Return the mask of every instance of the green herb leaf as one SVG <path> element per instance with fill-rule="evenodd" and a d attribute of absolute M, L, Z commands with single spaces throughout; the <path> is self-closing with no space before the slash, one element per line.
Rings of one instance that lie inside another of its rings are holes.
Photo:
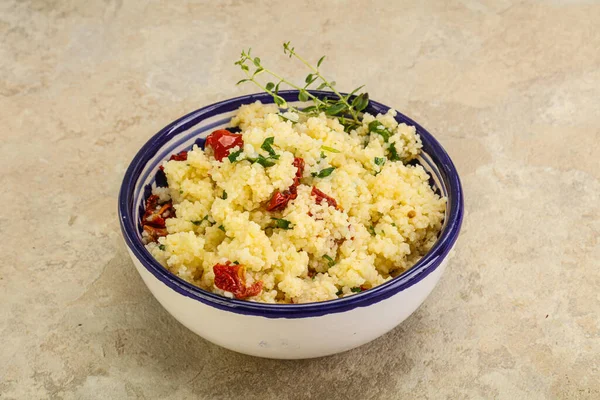
<path fill-rule="evenodd" d="M 219 228 L 217 229 L 223 230 L 221 231 L 225 232 L 225 227 L 223 225 L 221 225 L 217 227 Z"/>
<path fill-rule="evenodd" d="M 236 84 L 237 85 L 239 85 L 246 82 L 250 81 L 250 79 L 243 79 L 239 80 Z"/>
<path fill-rule="evenodd" d="M 335 116 L 344 111 L 348 108 L 347 107 L 344 103 L 336 103 L 324 110 L 326 114 L 331 116 Z"/>
<path fill-rule="evenodd" d="M 281 107 L 284 107 L 286 105 L 286 101 L 281 97 L 277 95 L 276 95 L 273 97 L 275 104 Z"/>
<path fill-rule="evenodd" d="M 227 199 L 228 196 L 226 191 L 223 191 L 222 198 L 223 200 Z"/>
<path fill-rule="evenodd" d="M 291 123 L 294 124 L 298 122 L 297 120 L 294 120 L 287 117 L 280 113 L 278 113 L 278 116 L 281 118 L 285 121 L 293 122 Z"/>
<path fill-rule="evenodd" d="M 233 162 L 239 161 L 237 159 L 242 152 L 241 148 L 240 150 L 233 152 L 228 155 L 228 160 L 229 158 L 230 163 L 235 163 Z"/>
<path fill-rule="evenodd" d="M 376 120 L 375 120 L 368 124 L 369 133 L 370 132 L 375 133 L 381 135 L 386 143 L 388 141 L 391 135 L 391 133 L 380 121 Z"/>
<path fill-rule="evenodd" d="M 339 292 L 336 292 L 336 296 L 339 296 L 343 294 L 343 292 L 340 288 L 340 290 L 337 291 Z"/>
<path fill-rule="evenodd" d="M 311 73 L 312 74 L 308 74 L 305 80 L 305 83 L 308 84 L 312 83 L 314 81 L 313 76 L 315 76 Z"/>
<path fill-rule="evenodd" d="M 298 100 L 304 102 L 308 101 L 309 97 L 307 92 L 304 90 L 300 90 L 298 96 Z"/>
<path fill-rule="evenodd" d="M 321 149 L 329 152 L 336 153 L 340 153 L 340 151 L 334 148 L 326 146 L 321 146 Z"/>
<path fill-rule="evenodd" d="M 393 142 L 389 147 L 389 151 L 390 155 L 387 157 L 392 161 L 400 161 L 400 158 Z"/>
<path fill-rule="evenodd" d="M 239 265 L 239 260 L 238 262 L 237 260 L 232 263 L 235 265 Z"/>
<path fill-rule="evenodd" d="M 351 288 L 351 291 L 355 293 L 359 293 L 363 290 L 359 287 L 353 287 L 355 288 Z"/>
<path fill-rule="evenodd" d="M 324 255 L 323 258 L 325 258 L 327 260 L 329 268 L 330 266 L 331 268 L 334 264 L 335 266 L 335 260 L 329 256 L 328 255 Z"/>
<path fill-rule="evenodd" d="M 376 234 L 375 230 L 373 226 L 369 226 L 367 229 L 369 233 L 373 236 L 377 235 Z"/>
<path fill-rule="evenodd" d="M 271 91 L 275 86 L 273 82 L 268 82 L 266 85 L 266 89 L 269 91 Z"/>
<path fill-rule="evenodd" d="M 275 165 L 275 160 L 279 159 L 279 155 L 270 156 L 267 158 L 259 154 L 258 158 L 254 159 L 248 159 L 253 163 L 257 163 L 261 165 L 266 168 Z"/>
<path fill-rule="evenodd" d="M 320 172 L 316 174 L 316 177 L 321 178 L 329 177 L 336 168 L 334 167 L 330 167 L 320 171 Z"/>
<path fill-rule="evenodd" d="M 286 230 L 292 229 L 290 221 L 284 219 L 274 218 L 273 218 L 271 219 L 275 221 L 275 227 L 278 228 Z"/>
<path fill-rule="evenodd" d="M 368 93 L 363 93 L 358 96 L 354 99 L 352 104 L 354 108 L 355 108 L 357 112 L 361 112 L 368 106 L 369 102 L 369 97 Z"/>
<path fill-rule="evenodd" d="M 166 250 L 165 249 L 165 245 L 161 244 L 157 247 L 162 251 Z"/>
<path fill-rule="evenodd" d="M 324 60 L 326 56 L 322 56 L 318 61 L 317 63 L 317 67 L 318 69 Z"/>
<path fill-rule="evenodd" d="M 324 82 L 320 84 L 317 88 L 317 90 L 321 90 L 325 88 L 326 86 L 327 88 L 327 83 Z"/>
<path fill-rule="evenodd" d="M 275 156 L 276 154 L 275 150 L 271 147 L 274 143 L 274 137 L 267 137 L 263 142 L 260 148 L 268 152 L 271 156 Z"/>
<path fill-rule="evenodd" d="M 381 166 L 385 164 L 386 160 L 386 158 L 380 157 L 376 157 L 374 158 L 374 162 L 377 166 Z"/>
<path fill-rule="evenodd" d="M 259 57 L 255 57 L 253 60 L 254 65 L 258 67 L 260 67 L 260 61 L 261 61 Z"/>

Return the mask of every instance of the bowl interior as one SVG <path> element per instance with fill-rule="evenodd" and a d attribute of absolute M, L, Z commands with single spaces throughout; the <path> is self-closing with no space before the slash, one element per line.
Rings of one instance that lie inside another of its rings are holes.
<path fill-rule="evenodd" d="M 239 303 L 253 304 L 266 307 L 275 306 L 282 307 L 286 306 L 297 307 L 307 305 L 278 305 L 244 302 L 224 298 L 205 291 L 184 281 L 165 269 L 147 252 L 142 243 L 140 218 L 144 211 L 145 199 L 149 196 L 153 184 L 163 186 L 167 183 L 158 168 L 161 163 L 175 153 L 190 149 L 195 143 L 203 148 L 206 136 L 217 129 L 228 127 L 239 106 L 259 100 L 264 103 L 273 103 L 272 98 L 266 92 L 223 101 L 193 112 L 170 124 L 149 140 L 135 157 L 126 174 L 121 191 L 119 208 L 122 228 L 127 244 L 145 266 L 156 276 L 170 286 L 174 285 L 186 295 L 223 306 Z M 438 240 L 430 252 L 408 271 L 384 284 L 367 291 L 346 298 L 311 304 L 333 303 L 371 297 L 387 288 L 396 286 L 396 290 L 402 290 L 398 283 L 408 284 L 412 280 L 422 278 L 434 269 L 445 256 L 456 239 L 462 219 L 462 195 L 459 178 L 449 157 L 439 143 L 419 125 L 399 112 L 396 117 L 397 122 L 415 126 L 423 141 L 423 151 L 416 161 L 430 174 L 430 183 L 439 194 L 448 198 L 445 221 Z M 298 107 L 309 104 L 297 101 L 297 91 L 287 91 L 279 93 L 292 105 Z M 386 113 L 389 107 L 371 100 L 366 111 L 373 114 Z M 332 95 L 327 92 L 315 92 L 319 96 Z"/>

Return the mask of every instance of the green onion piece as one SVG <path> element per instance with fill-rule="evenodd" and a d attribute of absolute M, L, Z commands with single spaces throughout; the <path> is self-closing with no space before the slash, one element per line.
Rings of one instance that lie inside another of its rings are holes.
<path fill-rule="evenodd" d="M 321 146 L 321 149 L 329 152 L 336 153 L 340 153 L 340 150 L 338 150 L 334 148 L 326 146 Z"/>
<path fill-rule="evenodd" d="M 260 148 L 268 152 L 271 156 L 275 156 L 276 155 L 275 151 L 272 147 L 272 146 L 274 143 L 274 137 L 270 137 L 266 138 Z"/>
<path fill-rule="evenodd" d="M 242 150 L 240 150 L 233 152 L 228 155 L 228 160 L 229 158 L 230 163 L 235 163 L 233 162 L 239 161 L 237 159 L 242 152 Z"/>
<path fill-rule="evenodd" d="M 324 169 L 317 173 L 315 176 L 319 178 L 324 178 L 330 176 L 331 174 L 335 169 L 335 167 L 331 167 Z"/>
<path fill-rule="evenodd" d="M 323 258 L 325 258 L 328 262 L 328 266 L 331 267 L 334 265 L 335 265 L 335 260 L 329 256 L 328 255 L 324 255 Z"/>

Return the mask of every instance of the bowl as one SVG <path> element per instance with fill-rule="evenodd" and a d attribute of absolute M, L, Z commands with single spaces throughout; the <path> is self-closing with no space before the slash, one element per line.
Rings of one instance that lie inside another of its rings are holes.
<path fill-rule="evenodd" d="M 119 216 L 122 232 L 134 265 L 152 294 L 169 313 L 187 328 L 209 341 L 234 351 L 260 357 L 286 359 L 312 358 L 334 354 L 354 348 L 373 340 L 394 328 L 416 310 L 430 294 L 446 268 L 447 258 L 455 243 L 461 227 L 463 212 L 463 197 L 459 176 L 448 154 L 434 137 L 418 124 L 399 112 L 396 117 L 398 122 L 415 126 L 423 144 L 423 151 L 417 161 L 431 174 L 430 182 L 438 192 L 448 198 L 445 220 L 438 239 L 430 251 L 410 269 L 380 286 L 348 297 L 321 302 L 298 304 L 269 304 L 226 298 L 199 288 L 174 275 L 158 263 L 145 248 L 142 242 L 140 220 L 144 207 L 144 200 L 150 193 L 159 165 L 172 154 L 189 148 L 196 143 L 203 146 L 204 138 L 214 130 L 226 127 L 240 105 L 256 102 L 273 103 L 272 97 L 265 92 L 225 100 L 202 108 L 178 119 L 153 136 L 134 157 L 125 174 L 119 196 Z M 292 105 L 301 106 L 297 90 L 279 92 L 281 96 Z M 372 114 L 386 113 L 390 107 L 371 100 L 366 111 Z M 332 96 L 330 92 L 312 91 L 318 97 Z"/>

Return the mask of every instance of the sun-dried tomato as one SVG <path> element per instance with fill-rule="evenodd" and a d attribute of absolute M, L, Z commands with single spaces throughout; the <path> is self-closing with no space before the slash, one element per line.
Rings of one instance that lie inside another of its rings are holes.
<path fill-rule="evenodd" d="M 159 228 L 149 225 L 145 225 L 144 224 L 143 229 L 146 233 L 148 238 L 153 242 L 157 241 L 159 237 L 162 237 L 167 235 L 168 233 L 166 228 Z"/>
<path fill-rule="evenodd" d="M 249 287 L 246 286 L 245 275 L 245 268 L 241 265 L 232 263 L 228 261 L 224 264 L 217 264 L 213 267 L 214 275 L 215 273 L 214 283 L 216 287 L 222 290 L 230 292 L 238 299 L 243 299 L 257 295 L 262 291 L 263 283 L 262 281 L 256 282 Z"/>
<path fill-rule="evenodd" d="M 267 211 L 272 211 L 283 210 L 287 205 L 289 201 L 297 198 L 297 188 L 300 184 L 300 181 L 303 175 L 304 168 L 305 164 L 303 159 L 296 157 L 293 162 L 293 164 L 297 169 L 294 179 L 293 183 L 287 190 L 283 192 L 277 191 L 274 193 L 267 206 Z"/>
<path fill-rule="evenodd" d="M 298 157 L 295 157 L 293 163 L 293 164 L 297 169 L 294 180 L 294 184 L 292 184 L 296 187 L 300 185 L 300 181 L 303 175 L 304 167 L 305 167 L 305 163 L 303 159 Z"/>
<path fill-rule="evenodd" d="M 165 220 L 175 216 L 175 213 L 171 202 L 170 201 L 162 205 L 158 205 L 159 197 L 156 195 L 150 195 L 146 201 L 145 211 L 141 221 L 143 228 L 147 235 L 152 241 L 156 241 L 159 237 L 167 235 Z"/>
<path fill-rule="evenodd" d="M 237 147 L 242 148 L 244 143 L 243 140 L 242 135 L 238 134 L 235 134 L 224 129 L 213 131 L 207 138 L 206 141 L 206 146 L 209 146 L 213 149 L 214 157 L 219 161 L 228 156 L 231 148 Z"/>
<path fill-rule="evenodd" d="M 336 200 L 329 196 L 324 193 L 315 187 L 313 186 L 311 193 L 311 195 L 315 196 L 316 198 L 316 203 L 319 204 L 325 199 L 329 205 L 337 209 L 339 209 Z"/>
<path fill-rule="evenodd" d="M 168 161 L 174 161 L 172 160 L 179 161 L 185 161 L 187 160 L 188 152 L 186 151 L 181 151 L 180 153 L 172 154 L 169 159 Z M 161 171 L 165 168 L 161 165 L 159 168 Z"/>

